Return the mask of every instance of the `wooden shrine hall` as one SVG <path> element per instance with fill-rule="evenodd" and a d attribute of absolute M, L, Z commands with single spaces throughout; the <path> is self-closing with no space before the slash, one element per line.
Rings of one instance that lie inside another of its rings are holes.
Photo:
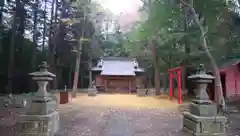
<path fill-rule="evenodd" d="M 136 59 L 123 57 L 101 57 L 96 66 L 91 69 L 96 82 L 96 86 L 99 92 L 118 93 L 129 93 L 136 92 L 137 86 L 140 86 L 142 83 L 142 75 L 145 71 L 141 68 L 140 68 Z"/>

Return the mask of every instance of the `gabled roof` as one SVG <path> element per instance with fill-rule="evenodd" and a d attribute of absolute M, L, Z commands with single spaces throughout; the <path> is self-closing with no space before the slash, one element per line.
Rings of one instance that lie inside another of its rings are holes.
<path fill-rule="evenodd" d="M 134 76 L 135 74 L 134 67 L 132 63 L 132 61 L 128 61 L 114 60 L 107 60 L 109 61 L 104 61 L 103 67 L 101 68 L 103 68 L 101 74 L 102 75 L 129 75 Z"/>
<path fill-rule="evenodd" d="M 221 65 L 220 69 L 223 69 L 232 65 L 236 65 L 240 63 L 240 59 L 234 59 L 227 61 L 227 62 L 222 65 Z"/>
<path fill-rule="evenodd" d="M 234 66 L 235 64 L 235 66 L 239 64 L 240 63 L 240 59 L 232 59 L 227 61 L 225 61 L 227 62 L 222 64 L 224 65 L 221 65 L 219 69 L 221 73 L 222 72 L 226 72 L 224 71 L 226 70 L 232 66 Z"/>
<path fill-rule="evenodd" d="M 93 71 L 101 71 L 101 75 L 108 75 L 125 76 L 135 76 L 136 74 L 136 72 L 144 72 L 144 70 L 138 66 L 138 62 L 135 59 L 123 57 L 103 57 L 105 58 L 101 58 L 97 65 L 98 66 L 93 67 L 92 70 Z"/>

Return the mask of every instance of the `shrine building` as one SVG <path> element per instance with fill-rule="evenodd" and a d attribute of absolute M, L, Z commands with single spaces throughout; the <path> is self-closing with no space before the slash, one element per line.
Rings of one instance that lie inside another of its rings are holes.
<path fill-rule="evenodd" d="M 142 68 L 140 68 L 138 63 L 136 59 L 132 58 L 120 57 L 101 57 L 96 66 L 91 68 L 93 75 L 93 76 L 96 82 L 96 86 L 99 92 L 116 93 L 131 93 L 136 92 L 137 86 L 140 86 L 142 83 L 142 79 L 144 71 Z"/>

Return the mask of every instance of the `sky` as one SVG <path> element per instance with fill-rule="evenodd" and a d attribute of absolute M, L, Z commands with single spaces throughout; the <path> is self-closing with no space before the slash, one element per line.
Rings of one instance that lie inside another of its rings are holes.
<path fill-rule="evenodd" d="M 108 10 L 114 14 L 115 16 L 119 16 L 118 19 L 118 20 L 120 24 L 121 28 L 128 27 L 130 26 L 140 19 L 140 16 L 138 12 L 139 6 L 140 8 L 142 4 L 141 0 L 95 0 L 103 6 L 103 8 Z"/>
<path fill-rule="evenodd" d="M 141 7 L 141 0 L 97 0 L 103 7 L 111 11 L 112 13 L 116 15 L 120 15 L 122 13 L 131 12 L 129 13 L 133 12 L 137 12 L 137 11 L 139 7 L 140 5 Z"/>

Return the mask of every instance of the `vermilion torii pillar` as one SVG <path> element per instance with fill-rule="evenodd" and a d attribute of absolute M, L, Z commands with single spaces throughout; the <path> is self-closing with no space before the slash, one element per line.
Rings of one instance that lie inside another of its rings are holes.
<path fill-rule="evenodd" d="M 182 88 L 181 83 L 182 85 L 181 80 L 181 73 L 182 67 L 178 67 L 176 68 L 168 69 L 169 77 L 169 96 L 172 101 L 173 93 L 173 78 L 177 78 L 177 82 L 178 86 L 177 84 L 178 92 L 178 103 L 181 104 L 182 102 Z M 178 75 L 175 75 L 176 74 Z"/>
<path fill-rule="evenodd" d="M 173 91 L 173 82 L 172 84 L 173 80 L 172 82 L 173 75 L 172 72 L 169 72 L 169 96 L 172 101 Z"/>

